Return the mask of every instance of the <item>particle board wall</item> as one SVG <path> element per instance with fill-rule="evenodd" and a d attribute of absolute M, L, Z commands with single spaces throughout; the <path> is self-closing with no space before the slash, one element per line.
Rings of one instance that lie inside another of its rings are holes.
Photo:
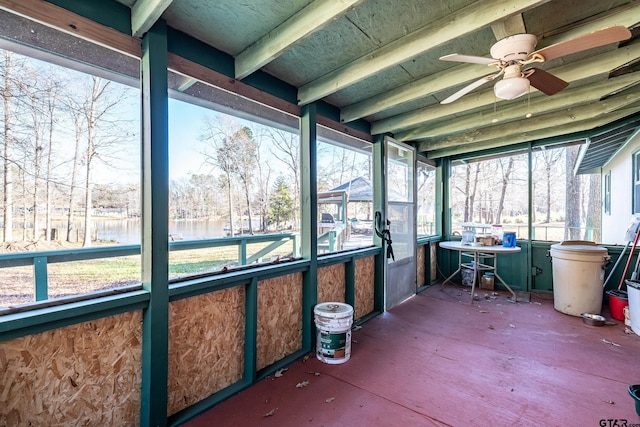
<path fill-rule="evenodd" d="M 355 262 L 355 299 L 354 316 L 356 320 L 374 311 L 374 280 L 375 274 L 374 257 L 367 257 L 365 258 L 357 259 Z"/>
<path fill-rule="evenodd" d="M 429 245 L 422 245 L 417 247 L 417 286 L 419 287 L 424 286 L 426 282 L 425 271 L 425 255 L 427 248 L 431 249 Z"/>
<path fill-rule="evenodd" d="M 340 263 L 319 268 L 317 273 L 318 281 L 318 290 L 317 301 L 318 303 L 331 302 L 345 302 L 345 264 Z"/>
<path fill-rule="evenodd" d="M 301 349 L 302 345 L 302 272 L 265 280 L 258 282 L 258 314 L 257 337 L 257 350 L 256 359 L 257 369 L 261 369 Z"/>
<path fill-rule="evenodd" d="M 168 416 L 198 402 L 216 392 L 242 379 L 244 364 L 245 306 L 245 286 L 239 286 L 171 302 L 169 308 L 168 404 Z"/>
<path fill-rule="evenodd" d="M 24 426 L 28 425 L 51 426 L 82 425 L 101 426 L 105 425 L 130 426 L 139 425 L 141 376 L 141 334 L 142 311 L 134 311 L 14 339 L 0 343 L 0 426 Z"/>

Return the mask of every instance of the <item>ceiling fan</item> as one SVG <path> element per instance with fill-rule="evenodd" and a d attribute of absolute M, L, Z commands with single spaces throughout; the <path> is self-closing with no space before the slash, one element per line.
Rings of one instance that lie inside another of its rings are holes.
<path fill-rule="evenodd" d="M 540 63 L 566 55 L 590 49 L 625 40 L 631 38 L 631 33 L 625 26 L 612 26 L 571 39 L 554 44 L 536 51 L 534 49 L 537 42 L 537 36 L 530 34 L 519 34 L 507 37 L 494 44 L 490 50 L 491 58 L 470 55 L 452 54 L 441 57 L 439 60 L 482 64 L 496 67 L 499 72 L 484 77 L 470 84 L 443 100 L 440 104 L 448 104 L 486 83 L 495 80 L 502 75 L 502 80 L 497 81 L 494 87 L 495 96 L 502 99 L 514 99 L 527 93 L 531 85 L 547 95 L 554 95 L 568 86 L 567 82 L 539 68 L 523 68 L 531 63 Z"/>

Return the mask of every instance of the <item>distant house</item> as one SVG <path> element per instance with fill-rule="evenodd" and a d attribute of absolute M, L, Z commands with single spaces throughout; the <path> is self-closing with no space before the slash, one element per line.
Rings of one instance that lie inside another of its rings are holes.
<path fill-rule="evenodd" d="M 634 218 L 640 216 L 640 117 L 633 121 L 589 138 L 582 150 L 580 163 L 577 168 L 578 173 L 600 166 L 602 179 L 602 244 L 624 244 L 626 231 Z"/>

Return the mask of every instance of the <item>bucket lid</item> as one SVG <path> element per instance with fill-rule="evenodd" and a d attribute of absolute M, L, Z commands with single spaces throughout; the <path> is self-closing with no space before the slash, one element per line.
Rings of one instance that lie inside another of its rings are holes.
<path fill-rule="evenodd" d="M 625 280 L 626 285 L 629 287 L 631 287 L 640 290 L 640 282 L 629 280 Z"/>
<path fill-rule="evenodd" d="M 607 290 L 607 295 L 612 296 L 624 301 L 628 300 L 628 295 L 626 291 L 622 290 L 609 290 L 608 292 Z"/>
<path fill-rule="evenodd" d="M 590 241 L 572 240 L 567 240 L 557 244 L 551 245 L 551 249 L 555 251 L 561 252 L 572 253 L 579 253 L 600 254 L 600 253 L 604 254 L 608 253 L 607 249 L 601 246 L 599 246 L 595 243 Z"/>
<path fill-rule="evenodd" d="M 346 316 L 350 316 L 353 312 L 353 308 L 348 304 L 337 302 L 327 302 L 325 303 L 317 304 L 314 309 L 314 314 L 320 315 L 324 317 L 335 318 L 343 318 Z"/>

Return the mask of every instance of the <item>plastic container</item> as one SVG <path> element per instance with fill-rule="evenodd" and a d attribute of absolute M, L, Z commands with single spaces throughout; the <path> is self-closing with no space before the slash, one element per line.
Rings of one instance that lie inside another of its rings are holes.
<path fill-rule="evenodd" d="M 618 290 L 611 290 L 607 292 L 609 300 L 609 306 L 611 317 L 617 320 L 624 320 L 624 307 L 628 305 L 628 296 L 626 291 Z"/>
<path fill-rule="evenodd" d="M 467 229 L 462 232 L 462 244 L 466 244 L 469 245 L 475 242 L 475 233 L 473 230 Z"/>
<path fill-rule="evenodd" d="M 314 307 L 314 315 L 317 335 L 316 346 L 316 354 L 318 359 L 323 362 L 329 364 L 340 364 L 349 360 L 351 352 L 351 330 L 352 329 L 354 308 L 347 304 L 338 302 L 328 302 L 319 304 Z"/>
<path fill-rule="evenodd" d="M 481 289 L 489 290 L 493 290 L 494 288 L 495 278 L 494 273 L 488 272 L 486 272 L 483 276 L 481 282 Z"/>
<path fill-rule="evenodd" d="M 474 266 L 474 261 L 470 262 L 468 267 L 462 267 L 461 272 L 461 282 L 463 286 L 466 286 L 471 287 L 473 283 L 474 275 L 476 272 Z"/>
<path fill-rule="evenodd" d="M 514 232 L 504 232 L 502 241 L 503 247 L 515 247 L 516 245 L 516 233 Z"/>
<path fill-rule="evenodd" d="M 610 259 L 606 248 L 597 245 L 593 242 L 585 241 L 565 241 L 551 246 L 550 253 L 552 261 L 553 275 L 554 309 L 565 314 L 579 317 L 583 313 L 600 314 L 602 308 L 604 273 L 604 269 Z"/>
<path fill-rule="evenodd" d="M 640 282 L 626 280 L 628 297 L 629 309 L 631 328 L 637 335 L 640 335 Z"/>
<path fill-rule="evenodd" d="M 640 384 L 634 384 L 636 385 L 631 385 L 628 387 L 628 391 L 630 395 L 634 400 L 635 402 L 635 407 L 636 413 L 639 417 L 640 415 Z"/>

